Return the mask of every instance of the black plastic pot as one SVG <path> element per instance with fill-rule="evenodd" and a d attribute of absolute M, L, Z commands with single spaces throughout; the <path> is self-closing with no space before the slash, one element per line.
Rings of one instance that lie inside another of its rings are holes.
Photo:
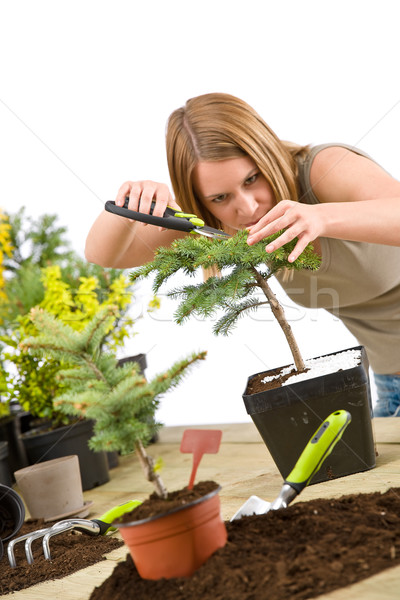
<path fill-rule="evenodd" d="M 344 409 L 351 413 L 352 420 L 334 450 L 327 458 L 311 483 L 315 483 L 371 469 L 376 465 L 376 455 L 371 421 L 372 407 L 368 370 L 369 366 L 365 349 L 360 346 L 348 350 L 361 350 L 361 364 L 340 371 L 253 394 L 248 394 L 247 388 L 252 379 L 258 374 L 249 377 L 243 397 L 247 412 L 251 417 L 284 479 L 290 473 L 302 451 L 313 434 L 328 415 L 337 410 Z M 275 369 L 262 374 L 266 376 L 277 373 Z M 325 355 L 330 356 L 337 353 Z"/>
<path fill-rule="evenodd" d="M 19 495 L 10 487 L 0 484 L 0 537 L 2 542 L 8 541 L 18 533 L 24 523 L 25 515 L 25 507 L 23 502 Z"/>
<path fill-rule="evenodd" d="M 8 468 L 10 475 L 10 482 L 8 483 L 0 479 L 1 482 L 11 486 L 14 471 L 29 465 L 23 442 L 20 437 L 22 430 L 23 419 L 29 413 L 21 412 L 19 413 L 9 415 L 0 419 L 0 440 L 8 443 Z"/>
<path fill-rule="evenodd" d="M 94 422 L 90 420 L 83 420 L 74 424 L 35 434 L 28 432 L 22 437 L 30 465 L 40 462 L 75 454 L 78 456 L 81 474 L 83 491 L 91 489 L 109 481 L 109 472 L 107 456 L 106 452 L 94 452 L 89 448 L 88 443 L 93 434 L 93 428 Z"/>
<path fill-rule="evenodd" d="M 118 360 L 118 366 L 121 366 L 127 364 L 125 363 L 130 363 L 134 362 L 138 363 L 140 373 L 144 374 L 144 372 L 147 367 L 147 361 L 146 354 L 141 353 L 133 356 L 129 356 Z"/>
<path fill-rule="evenodd" d="M 9 468 L 8 459 L 9 452 L 8 449 L 8 442 L 3 440 L 0 444 L 0 483 L 10 487 L 12 484 L 11 476 Z"/>

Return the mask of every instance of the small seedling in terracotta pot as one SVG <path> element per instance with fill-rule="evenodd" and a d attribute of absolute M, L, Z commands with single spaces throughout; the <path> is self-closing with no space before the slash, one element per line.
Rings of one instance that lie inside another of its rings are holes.
<path fill-rule="evenodd" d="M 132 281 L 154 275 L 153 290 L 158 291 L 165 282 L 178 272 L 193 276 L 200 268 L 217 270 L 217 275 L 196 283 L 185 283 L 168 294 L 180 301 L 174 316 L 179 325 L 192 316 L 217 317 L 214 326 L 214 334 L 228 334 L 241 316 L 268 305 L 281 328 L 293 356 L 293 364 L 249 376 L 243 398 L 247 409 L 271 453 L 283 477 L 287 476 L 311 435 L 332 411 L 343 409 L 351 413 L 352 421 L 342 440 L 313 482 L 368 469 L 376 465 L 371 422 L 371 408 L 367 358 L 363 346 L 336 353 L 343 358 L 339 366 L 322 373 L 313 371 L 314 364 L 331 363 L 333 354 L 305 361 L 281 305 L 269 284 L 270 277 L 285 268 L 288 276 L 293 269 L 318 269 L 320 261 L 310 244 L 293 264 L 287 260 L 296 243 L 296 239 L 267 255 L 265 245 L 277 237 L 279 233 L 252 246 L 247 245 L 247 231 L 242 231 L 227 240 L 214 239 L 191 235 L 175 241 L 169 248 L 162 247 L 157 252 L 153 261 L 135 270 L 131 275 Z"/>
<path fill-rule="evenodd" d="M 203 494 L 198 489 L 196 499 L 192 503 L 186 498 L 177 506 L 173 505 L 176 493 L 169 494 L 161 478 L 158 465 L 147 452 L 145 446 L 154 434 L 154 415 L 161 396 L 178 384 L 194 365 L 205 358 L 207 352 L 199 352 L 175 363 L 167 370 L 147 382 L 136 363 L 127 363 L 117 368 L 117 359 L 113 353 L 101 351 L 101 341 L 115 318 L 115 310 L 110 306 L 97 314 L 82 331 L 77 332 L 46 311 L 34 309 L 31 315 L 32 321 L 42 334 L 24 341 L 24 350 L 40 355 L 51 356 L 67 366 L 57 374 L 63 382 L 63 391 L 55 400 L 58 408 L 66 414 L 94 420 L 94 434 L 89 443 L 93 450 L 119 451 L 122 455 L 135 451 L 147 480 L 154 485 L 156 497 L 162 502 L 154 516 L 138 521 L 134 514 L 141 506 L 123 517 L 123 522 L 116 523 L 129 548 L 140 575 L 145 578 L 154 579 L 189 575 L 197 568 L 218 548 L 226 543 L 226 528 L 221 518 L 217 484 Z M 212 541 L 205 546 L 205 538 L 212 537 Z M 195 549 L 199 540 L 201 544 L 199 550 Z M 189 518 L 189 525 L 183 524 Z"/>

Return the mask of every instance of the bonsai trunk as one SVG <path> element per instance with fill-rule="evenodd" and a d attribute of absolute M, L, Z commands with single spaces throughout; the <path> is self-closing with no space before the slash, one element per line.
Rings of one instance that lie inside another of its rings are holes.
<path fill-rule="evenodd" d="M 142 443 L 139 439 L 135 444 L 135 448 L 140 462 L 146 478 L 154 485 L 157 495 L 165 500 L 167 498 L 168 494 L 167 490 L 161 478 L 158 474 L 154 469 L 154 462 L 152 458 L 147 453 Z"/>
<path fill-rule="evenodd" d="M 301 371 L 305 369 L 305 365 L 296 341 L 290 326 L 286 318 L 282 307 L 265 279 L 260 274 L 254 267 L 253 272 L 257 283 L 262 290 L 268 301 L 274 316 L 277 320 L 285 336 L 290 348 L 297 371 Z"/>

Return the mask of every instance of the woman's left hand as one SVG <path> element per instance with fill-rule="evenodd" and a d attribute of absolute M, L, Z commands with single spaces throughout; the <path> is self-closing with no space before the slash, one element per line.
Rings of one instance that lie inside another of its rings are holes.
<path fill-rule="evenodd" d="M 294 262 L 300 255 L 308 244 L 323 234 L 323 223 L 320 217 L 319 205 L 308 205 L 288 200 L 281 201 L 254 225 L 249 228 L 248 244 L 252 245 L 279 231 L 285 230 L 276 240 L 266 246 L 266 252 L 270 253 L 275 250 L 286 244 L 297 237 L 298 239 L 296 246 L 288 257 L 289 262 Z"/>

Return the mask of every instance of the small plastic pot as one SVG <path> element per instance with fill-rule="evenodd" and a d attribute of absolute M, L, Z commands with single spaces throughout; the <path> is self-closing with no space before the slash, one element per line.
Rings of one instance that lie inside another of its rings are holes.
<path fill-rule="evenodd" d="M 19 495 L 10 487 L 0 484 L 0 538 L 3 543 L 14 537 L 19 531 L 24 523 L 25 515 L 25 507 L 23 502 Z"/>
<path fill-rule="evenodd" d="M 128 547 L 139 574 L 144 579 L 158 579 L 190 576 L 218 549 L 224 546 L 227 540 L 227 531 L 220 513 L 219 487 L 204 497 L 173 511 L 144 520 L 127 523 L 114 523 L 119 529 L 125 543 Z"/>

